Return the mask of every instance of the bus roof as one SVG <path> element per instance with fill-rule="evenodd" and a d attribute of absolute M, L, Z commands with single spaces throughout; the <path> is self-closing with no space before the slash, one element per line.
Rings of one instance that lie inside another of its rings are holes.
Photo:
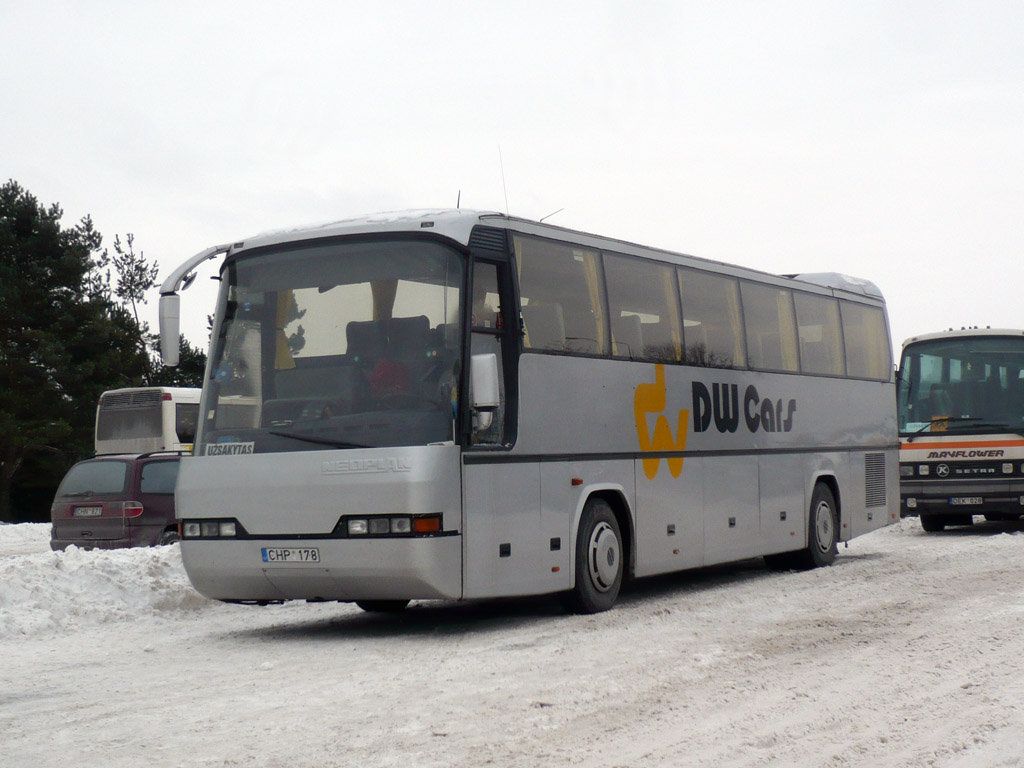
<path fill-rule="evenodd" d="M 102 394 L 127 392 L 148 391 L 157 390 L 168 393 L 185 395 L 200 392 L 201 388 L 187 387 L 165 386 L 154 385 L 154 386 L 129 387 L 106 390 Z"/>
<path fill-rule="evenodd" d="M 101 403 L 112 398 L 124 397 L 146 392 L 158 392 L 162 395 L 169 395 L 174 399 L 180 402 L 191 403 L 199 403 L 202 389 L 190 387 L 158 386 L 142 386 L 113 389 L 102 392 L 100 398 Z"/>
<path fill-rule="evenodd" d="M 509 216 L 498 212 L 461 209 L 419 209 L 381 213 L 311 225 L 274 230 L 262 233 L 233 244 L 230 249 L 231 255 L 249 249 L 300 241 L 348 235 L 393 232 L 397 233 L 426 232 L 445 237 L 468 247 L 474 227 L 481 225 L 514 230 L 541 236 L 578 241 L 588 247 L 621 251 L 635 255 L 659 254 L 684 265 L 691 260 L 735 274 L 754 274 L 786 281 L 797 281 L 824 288 L 881 301 L 884 295 L 871 281 L 831 272 L 777 275 L 746 267 L 579 231 L 527 219 Z"/>
<path fill-rule="evenodd" d="M 950 329 L 946 331 L 922 334 L 908 338 L 903 343 L 903 347 L 920 342 L 963 337 L 1011 337 L 1024 336 L 1024 330 L 1013 329 L 971 328 L 964 328 L 958 330 Z"/>

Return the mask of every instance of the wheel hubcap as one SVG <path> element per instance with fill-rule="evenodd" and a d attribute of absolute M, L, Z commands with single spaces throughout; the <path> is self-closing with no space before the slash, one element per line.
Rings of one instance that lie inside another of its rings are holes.
<path fill-rule="evenodd" d="M 830 505 L 825 502 L 820 502 L 815 510 L 815 529 L 816 543 L 819 550 L 823 553 L 829 551 L 832 545 L 834 536 L 833 521 Z"/>
<path fill-rule="evenodd" d="M 618 576 L 620 555 L 618 538 L 610 525 L 606 522 L 601 522 L 594 529 L 590 538 L 588 552 L 588 560 L 589 570 L 592 582 L 597 589 L 602 592 L 609 591 Z"/>

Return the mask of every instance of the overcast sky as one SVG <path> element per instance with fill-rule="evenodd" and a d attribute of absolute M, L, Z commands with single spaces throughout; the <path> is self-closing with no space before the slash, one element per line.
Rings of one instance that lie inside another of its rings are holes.
<path fill-rule="evenodd" d="M 966 325 L 1024 328 L 1024 3 L 1018 2 L 535 2 L 187 2 L 183 3 L 0 1 L 0 177 L 16 180 L 44 204 L 60 203 L 68 227 L 89 213 L 109 246 L 115 234 L 134 233 L 137 250 L 159 263 L 161 276 L 202 248 L 274 228 L 406 208 L 455 206 L 496 210 L 531 218 L 550 217 L 552 223 L 778 273 L 837 271 L 873 280 L 887 296 L 895 347 L 908 336 Z M 205 316 L 212 311 L 212 283 L 203 278 L 183 296 L 183 329 L 192 341 L 206 347 Z M 156 293 L 147 313 L 155 326 Z"/>

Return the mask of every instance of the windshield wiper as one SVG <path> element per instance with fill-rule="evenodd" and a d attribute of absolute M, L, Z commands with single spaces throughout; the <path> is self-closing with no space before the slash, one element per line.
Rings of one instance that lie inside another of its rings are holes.
<path fill-rule="evenodd" d="M 337 448 L 368 448 L 372 446 L 341 441 L 308 434 L 271 430 L 267 432 L 272 435 L 286 437 L 305 442 L 317 444 L 328 445 Z"/>
<path fill-rule="evenodd" d="M 909 437 L 907 443 L 911 442 L 919 435 L 926 430 L 930 429 L 935 423 L 950 422 L 969 422 L 980 421 L 981 417 L 953 416 L 946 417 L 934 417 L 929 421 L 913 432 Z"/>
<path fill-rule="evenodd" d="M 984 423 L 974 424 L 970 426 L 977 428 L 988 429 L 1002 431 L 1024 437 L 1021 430 L 1005 423 L 997 423 L 988 422 Z"/>

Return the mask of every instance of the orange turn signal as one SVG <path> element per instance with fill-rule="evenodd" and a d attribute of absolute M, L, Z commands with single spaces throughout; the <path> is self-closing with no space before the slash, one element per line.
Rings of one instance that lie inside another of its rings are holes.
<path fill-rule="evenodd" d="M 412 523 L 414 533 L 437 533 L 441 531 L 441 518 L 438 514 L 424 517 L 414 517 Z"/>

